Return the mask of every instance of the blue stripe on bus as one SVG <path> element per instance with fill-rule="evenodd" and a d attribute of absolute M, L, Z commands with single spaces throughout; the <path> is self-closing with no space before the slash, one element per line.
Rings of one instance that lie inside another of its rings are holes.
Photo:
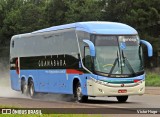
<path fill-rule="evenodd" d="M 97 77 L 97 80 L 100 80 L 105 82 L 118 84 L 125 83 L 123 84 L 128 83 L 134 83 L 136 81 L 140 80 L 144 80 L 145 78 L 145 74 L 139 76 L 128 78 L 112 78 L 100 76 Z"/>

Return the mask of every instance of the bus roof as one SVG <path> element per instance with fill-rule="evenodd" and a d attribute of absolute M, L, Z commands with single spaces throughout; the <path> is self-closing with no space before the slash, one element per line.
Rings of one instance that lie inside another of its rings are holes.
<path fill-rule="evenodd" d="M 75 28 L 76 30 L 85 31 L 89 33 L 96 34 L 103 34 L 114 35 L 112 34 L 117 35 L 129 35 L 129 34 L 131 35 L 138 34 L 136 30 L 133 28 L 125 24 L 121 23 L 114 22 L 94 21 L 90 21 L 86 22 L 80 22 L 68 24 L 63 25 L 55 26 L 48 28 L 32 32 L 33 33 L 39 33 L 51 31 L 57 30 L 61 30 L 71 28 Z"/>
<path fill-rule="evenodd" d="M 90 21 L 86 22 L 79 22 L 68 24 L 67 24 L 56 26 L 51 27 L 39 30 L 29 33 L 14 35 L 12 38 L 12 39 L 19 38 L 26 36 L 27 36 L 38 33 L 48 32 L 53 31 L 66 29 L 75 28 L 76 30 L 83 31 L 93 34 L 98 34 L 115 35 L 133 35 L 138 34 L 136 30 L 130 26 L 127 25 L 122 23 L 113 22 L 97 21 Z"/>

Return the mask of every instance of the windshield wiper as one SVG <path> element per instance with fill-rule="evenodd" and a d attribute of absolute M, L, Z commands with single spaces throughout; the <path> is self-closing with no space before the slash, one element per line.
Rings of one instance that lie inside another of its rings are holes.
<path fill-rule="evenodd" d="M 120 64 L 119 61 L 119 55 L 117 50 L 117 58 L 116 58 L 112 67 L 110 71 L 108 76 L 110 76 L 115 68 L 115 67 L 118 61 L 118 68 Z"/>
<path fill-rule="evenodd" d="M 123 63 L 125 63 L 130 72 L 134 75 L 136 75 L 135 71 L 134 70 L 129 62 L 129 61 L 124 55 L 123 49 L 122 52 Z M 108 76 L 111 76 L 112 73 L 115 68 L 115 67 L 118 62 L 118 68 L 120 66 L 119 57 L 118 50 L 117 53 L 117 58 L 116 58 L 112 67 L 110 71 Z M 122 66 L 122 65 L 121 64 L 121 66 Z"/>
<path fill-rule="evenodd" d="M 126 63 L 126 65 L 131 73 L 135 75 L 135 72 L 128 60 L 124 55 L 123 49 L 122 52 L 123 63 Z"/>

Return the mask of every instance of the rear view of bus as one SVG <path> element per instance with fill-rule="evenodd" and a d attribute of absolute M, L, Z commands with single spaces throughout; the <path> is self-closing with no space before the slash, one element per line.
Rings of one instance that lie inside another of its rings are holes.
<path fill-rule="evenodd" d="M 126 101 L 130 95 L 140 95 L 144 94 L 145 88 L 145 77 L 143 57 L 142 44 L 146 46 L 148 50 L 148 56 L 151 57 L 152 55 L 152 47 L 150 43 L 146 41 L 139 38 L 138 33 L 135 29 L 125 24 L 120 23 L 108 22 L 78 22 L 76 23 L 63 25 L 49 28 L 41 30 L 27 34 L 14 36 L 11 41 L 11 50 L 10 48 L 11 56 L 11 81 L 12 89 L 24 92 L 28 91 L 32 98 L 37 92 L 73 94 L 77 101 L 82 102 L 87 101 L 88 97 L 98 97 L 102 96 L 117 97 L 118 102 L 126 102 Z M 22 51 L 20 55 L 18 51 Z M 33 39 L 30 42 L 29 39 Z M 37 45 L 35 44 L 40 43 Z"/>

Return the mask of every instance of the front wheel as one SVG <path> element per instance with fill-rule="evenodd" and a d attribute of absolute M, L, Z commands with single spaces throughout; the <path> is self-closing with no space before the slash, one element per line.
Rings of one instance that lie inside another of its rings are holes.
<path fill-rule="evenodd" d="M 117 96 L 117 98 L 118 102 L 122 103 L 127 101 L 128 97 L 129 96 Z"/>
<path fill-rule="evenodd" d="M 76 86 L 76 93 L 75 91 L 76 95 L 75 93 L 76 97 L 76 101 L 81 102 L 87 102 L 88 98 L 88 96 L 83 95 L 82 92 L 81 86 L 79 82 L 78 82 Z"/>
<path fill-rule="evenodd" d="M 29 94 L 31 98 L 33 98 L 37 95 L 36 94 L 33 81 L 30 81 L 29 86 Z"/>

